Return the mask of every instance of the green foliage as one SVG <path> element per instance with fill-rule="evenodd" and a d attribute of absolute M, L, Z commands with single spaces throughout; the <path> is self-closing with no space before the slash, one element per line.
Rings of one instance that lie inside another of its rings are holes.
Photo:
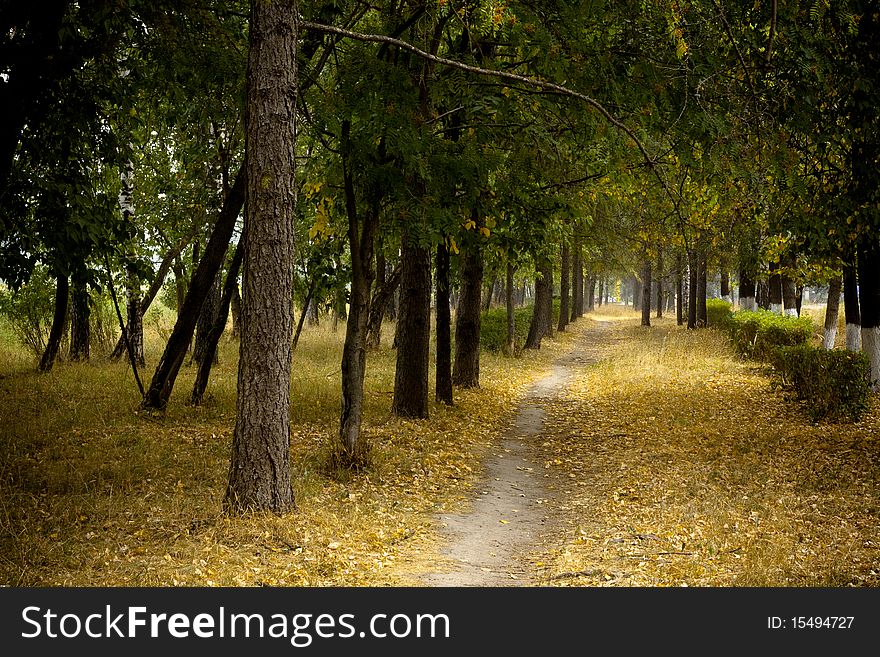
<path fill-rule="evenodd" d="M 870 364 L 864 353 L 841 350 L 824 350 L 805 344 L 796 346 L 776 348 L 773 352 L 771 361 L 778 375 L 777 384 L 784 388 L 792 390 L 797 398 L 807 402 L 807 411 L 814 421 L 823 420 L 838 421 L 848 419 L 854 421 L 859 421 L 867 409 L 870 392 Z"/>
<path fill-rule="evenodd" d="M 807 317 L 790 317 L 763 310 L 757 311 L 740 311 L 732 314 L 727 324 L 731 339 L 738 352 L 748 357 L 758 360 L 768 360 L 776 348 L 806 344 L 813 337 L 814 327 L 812 321 Z"/>
<path fill-rule="evenodd" d="M 505 306 L 484 311 L 481 316 L 480 339 L 480 345 L 483 350 L 494 352 L 501 352 L 505 349 L 507 342 L 507 312 Z M 533 313 L 534 306 L 530 305 L 515 309 L 514 313 L 515 321 L 515 331 L 517 350 L 524 343 L 527 337 Z M 560 302 L 559 298 L 553 298 L 553 327 L 554 331 L 558 322 L 560 310 Z"/>
<path fill-rule="evenodd" d="M 38 267 L 33 273 L 28 283 L 16 291 L 0 288 L 0 311 L 18 340 L 35 356 L 39 358 L 44 351 L 54 314 L 55 283 L 46 268 Z"/>
<path fill-rule="evenodd" d="M 726 328 L 733 313 L 733 308 L 731 303 L 720 299 L 707 299 L 707 320 L 708 326 L 722 328 Z"/>

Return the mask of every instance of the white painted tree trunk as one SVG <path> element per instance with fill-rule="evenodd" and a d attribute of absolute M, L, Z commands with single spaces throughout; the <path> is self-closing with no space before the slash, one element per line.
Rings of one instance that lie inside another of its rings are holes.
<path fill-rule="evenodd" d="M 868 358 L 870 362 L 870 374 L 872 390 L 877 391 L 880 387 L 880 327 L 861 328 L 862 350 Z"/>
<path fill-rule="evenodd" d="M 795 308 L 785 308 L 783 314 L 788 317 L 798 317 L 797 309 Z"/>
<path fill-rule="evenodd" d="M 740 297 L 739 302 L 739 306 L 740 310 L 749 311 L 755 311 L 757 308 L 756 298 L 753 296 L 748 297 Z"/>
<path fill-rule="evenodd" d="M 783 305 L 780 303 L 771 303 L 771 307 L 770 308 L 771 312 L 778 314 L 782 314 L 783 312 Z"/>
<path fill-rule="evenodd" d="M 846 323 L 846 348 L 850 351 L 857 351 L 861 350 L 862 338 L 860 325 L 856 324 Z"/>
<path fill-rule="evenodd" d="M 824 350 L 832 350 L 835 346 L 837 334 L 837 326 L 832 327 L 824 329 L 823 346 Z"/>

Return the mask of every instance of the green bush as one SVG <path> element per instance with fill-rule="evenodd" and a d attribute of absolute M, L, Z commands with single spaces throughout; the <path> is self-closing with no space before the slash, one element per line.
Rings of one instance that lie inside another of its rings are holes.
<path fill-rule="evenodd" d="M 870 364 L 864 353 L 839 350 L 826 350 L 806 345 L 777 348 L 773 353 L 771 363 L 776 371 L 778 384 L 793 391 L 797 398 L 807 402 L 807 411 L 814 421 L 826 419 L 833 421 L 846 420 L 858 421 L 867 409 L 870 392 Z"/>
<path fill-rule="evenodd" d="M 742 354 L 748 357 L 760 360 L 769 360 L 773 355 L 774 350 L 780 347 L 803 345 L 809 342 L 814 332 L 814 327 L 811 319 L 807 317 L 790 317 L 764 310 L 757 311 L 740 311 L 732 314 L 726 323 L 734 347 Z"/>
<path fill-rule="evenodd" d="M 481 349 L 489 351 L 498 352 L 505 350 L 507 338 L 507 315 L 505 306 L 491 309 L 482 313 L 480 334 Z M 520 307 L 514 310 L 515 322 L 516 348 L 520 349 L 527 338 L 533 312 L 534 305 Z M 560 302 L 559 298 L 553 298 L 553 330 L 557 327 L 560 310 Z"/>
<path fill-rule="evenodd" d="M 707 323 L 709 327 L 725 328 L 733 313 L 732 303 L 719 299 L 707 299 Z"/>
<path fill-rule="evenodd" d="M 19 341 L 38 359 L 44 351 L 54 314 L 55 282 L 46 269 L 39 266 L 33 273 L 28 283 L 16 291 L 0 289 L 0 312 Z"/>

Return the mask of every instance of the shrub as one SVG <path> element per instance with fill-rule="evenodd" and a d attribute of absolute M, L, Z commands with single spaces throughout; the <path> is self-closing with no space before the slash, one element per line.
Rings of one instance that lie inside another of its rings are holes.
<path fill-rule="evenodd" d="M 480 334 L 480 345 L 483 350 L 498 352 L 505 350 L 507 338 L 507 315 L 505 306 L 491 309 L 482 313 Z M 527 338 L 533 312 L 534 305 L 522 307 L 514 310 L 515 322 L 516 348 L 521 348 Z M 560 310 L 560 302 L 559 298 L 553 298 L 553 330 L 555 331 L 558 321 Z"/>
<path fill-rule="evenodd" d="M 763 310 L 757 311 L 741 311 L 731 314 L 726 324 L 735 348 L 743 355 L 760 360 L 770 360 L 776 348 L 801 345 L 808 343 L 814 332 L 813 322 L 807 317 L 790 317 Z"/>
<path fill-rule="evenodd" d="M 776 348 L 770 360 L 777 374 L 777 383 L 783 387 L 792 390 L 797 398 L 807 402 L 807 411 L 814 421 L 825 419 L 835 421 L 846 419 L 858 421 L 867 409 L 870 392 L 870 367 L 868 359 L 863 353 L 840 350 L 826 350 L 806 345 Z"/>
<path fill-rule="evenodd" d="M 29 281 L 17 291 L 0 290 L 0 312 L 5 318 L 12 331 L 21 343 L 38 358 L 44 351 L 54 314 L 55 282 L 45 268 L 36 268 Z"/>
<path fill-rule="evenodd" d="M 733 313 L 732 304 L 726 301 L 719 299 L 707 299 L 707 320 L 708 326 L 712 327 L 725 328 Z"/>

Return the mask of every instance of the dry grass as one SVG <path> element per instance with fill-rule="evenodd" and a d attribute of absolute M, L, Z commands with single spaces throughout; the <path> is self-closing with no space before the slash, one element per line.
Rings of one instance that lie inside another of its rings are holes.
<path fill-rule="evenodd" d="M 758 366 L 739 361 L 715 331 L 687 332 L 665 318 L 649 330 L 638 327 L 634 314 L 618 311 L 597 349 L 606 360 L 588 369 L 571 386 L 568 397 L 552 407 L 543 450 L 546 470 L 565 495 L 566 544 L 549 557 L 545 581 L 556 585 L 713 586 L 873 586 L 880 584 L 880 555 L 877 537 L 880 532 L 880 404 L 875 396 L 869 415 L 858 425 L 813 425 L 774 392 Z"/>
<path fill-rule="evenodd" d="M 395 353 L 387 348 L 369 356 L 364 430 L 373 445 L 373 467 L 356 475 L 330 466 L 340 404 L 340 359 L 343 334 L 324 326 L 306 330 L 294 358 L 292 458 L 297 509 L 287 517 L 255 516 L 230 520 L 221 514 L 234 416 L 236 345 L 225 342 L 203 406 L 195 409 L 185 404 L 193 380 L 193 367 L 182 370 L 167 414 L 158 420 L 137 414 L 138 394 L 126 366 L 97 360 L 88 365 L 60 363 L 50 375 L 35 374 L 31 361 L 0 340 L 0 583 L 21 586 L 52 585 L 130 586 L 135 585 L 386 585 L 415 583 L 413 565 L 434 549 L 433 513 L 462 503 L 479 472 L 482 455 L 504 427 L 524 390 L 571 337 L 547 341 L 543 350 L 512 360 L 486 354 L 482 357 L 482 390 L 457 392 L 454 408 L 432 405 L 430 421 L 405 421 L 389 416 Z M 149 323 L 148 360 L 155 365 L 168 317 L 158 317 Z"/>

